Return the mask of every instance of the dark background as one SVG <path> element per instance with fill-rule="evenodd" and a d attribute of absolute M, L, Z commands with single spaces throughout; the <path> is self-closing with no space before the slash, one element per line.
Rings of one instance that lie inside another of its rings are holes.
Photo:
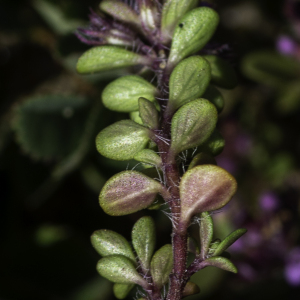
<path fill-rule="evenodd" d="M 100 157 L 94 147 L 94 137 L 104 126 L 128 116 L 107 111 L 101 104 L 100 97 L 102 88 L 121 73 L 109 73 L 104 75 L 80 76 L 75 73 L 76 58 L 89 47 L 78 41 L 74 34 L 76 27 L 88 24 L 89 6 L 97 11 L 99 1 L 43 0 L 30 1 L 18 0 L 1 0 L 0 5 L 0 242 L 0 300 L 7 300 L 99 300 L 113 299 L 111 284 L 96 273 L 95 266 L 99 257 L 90 244 L 90 235 L 95 229 L 108 228 L 122 234 L 129 240 L 131 227 L 140 216 L 151 215 L 156 220 L 159 246 L 169 242 L 171 226 L 166 216 L 158 211 L 144 211 L 124 217 L 110 217 L 104 214 L 98 204 L 98 194 L 106 179 L 127 167 L 128 162 L 113 162 Z M 299 215 L 300 173 L 299 169 L 300 77 L 300 30 L 298 26 L 299 5 L 294 1 L 293 14 L 285 12 L 286 1 L 249 1 L 214 1 L 222 20 L 214 39 L 220 47 L 230 48 L 227 57 L 238 73 L 239 86 L 233 90 L 221 90 L 227 102 L 218 126 L 226 141 L 224 152 L 216 158 L 220 165 L 234 174 L 239 184 L 239 189 L 230 206 L 214 216 L 219 236 L 223 237 L 237 227 L 246 227 L 249 231 L 242 241 L 232 247 L 232 258 L 240 270 L 239 276 L 210 268 L 205 270 L 194 279 L 202 289 L 202 295 L 193 298 L 210 299 L 298 299 L 300 282 Z M 293 42 L 294 48 L 287 58 L 279 55 L 277 44 L 283 35 Z M 136 164 L 129 161 L 129 168 Z"/>

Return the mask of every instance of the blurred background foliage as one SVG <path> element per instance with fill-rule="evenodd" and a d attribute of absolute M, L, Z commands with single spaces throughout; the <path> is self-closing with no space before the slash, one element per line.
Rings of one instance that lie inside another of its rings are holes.
<path fill-rule="evenodd" d="M 133 223 L 144 214 L 155 217 L 158 233 L 157 247 L 170 241 L 171 223 L 163 213 L 155 211 L 143 211 L 129 216 L 113 218 L 104 214 L 98 204 L 98 194 L 104 182 L 115 173 L 135 166 L 136 162 L 114 162 L 101 157 L 95 150 L 94 139 L 99 130 L 112 123 L 129 116 L 110 112 L 103 107 L 100 100 L 101 91 L 110 80 L 131 71 L 127 70 L 96 75 L 80 76 L 75 72 L 76 59 L 89 47 L 78 41 L 73 30 L 88 23 L 89 7 L 97 11 L 99 0 L 13 0 L 0 0 L 0 155 L 0 224 L 0 300 L 55 300 L 59 299 L 78 300 L 113 300 L 111 284 L 96 273 L 95 266 L 99 257 L 92 247 L 89 238 L 94 229 L 107 228 L 117 231 L 129 239 Z M 221 90 L 226 100 L 226 106 L 220 117 L 219 128 L 226 141 L 225 150 L 217 158 L 218 164 L 234 174 L 239 184 L 239 191 L 229 206 L 220 213 L 213 216 L 218 228 L 218 236 L 223 237 L 237 227 L 246 227 L 249 232 L 229 249 L 240 272 L 237 276 L 212 268 L 205 269 L 192 279 L 201 287 L 201 295 L 193 298 L 210 299 L 299 299 L 300 291 L 300 155 L 300 137 L 300 2 L 291 0 L 235 0 L 221 1 L 215 0 L 221 19 L 221 24 L 214 38 L 217 43 L 230 50 L 228 58 L 239 74 L 239 86 L 233 90 Z"/>

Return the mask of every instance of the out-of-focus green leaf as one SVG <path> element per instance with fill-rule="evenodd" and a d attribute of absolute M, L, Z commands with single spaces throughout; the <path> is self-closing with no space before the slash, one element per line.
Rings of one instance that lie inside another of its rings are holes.
<path fill-rule="evenodd" d="M 127 284 L 119 283 L 115 283 L 113 287 L 113 290 L 114 294 L 117 299 L 122 299 L 126 298 L 134 286 L 134 284 Z"/>
<path fill-rule="evenodd" d="M 51 95 L 31 98 L 17 106 L 15 112 L 15 118 L 13 123 L 13 127 L 16 133 L 16 139 L 25 152 L 35 159 L 45 159 L 62 158 L 74 151 L 78 147 L 82 135 L 84 131 L 84 126 L 88 112 L 88 101 L 82 97 L 74 96 L 68 96 Z"/>

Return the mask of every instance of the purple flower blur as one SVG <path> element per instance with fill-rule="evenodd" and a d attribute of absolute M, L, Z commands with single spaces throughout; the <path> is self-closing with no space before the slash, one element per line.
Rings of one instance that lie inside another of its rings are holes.
<path fill-rule="evenodd" d="M 297 50 L 297 45 L 293 40 L 293 39 L 288 36 L 285 35 L 281 35 L 277 40 L 277 42 L 276 47 L 279 52 L 285 55 L 294 55 Z"/>
<path fill-rule="evenodd" d="M 259 198 L 259 204 L 262 210 L 266 212 L 274 212 L 279 206 L 279 200 L 277 196 L 274 192 L 267 191 L 267 192 L 262 193 Z"/>
<path fill-rule="evenodd" d="M 300 286 L 300 247 L 294 247 L 296 248 L 292 249 L 288 256 L 287 262 L 284 272 L 286 280 L 290 285 L 295 286 Z"/>

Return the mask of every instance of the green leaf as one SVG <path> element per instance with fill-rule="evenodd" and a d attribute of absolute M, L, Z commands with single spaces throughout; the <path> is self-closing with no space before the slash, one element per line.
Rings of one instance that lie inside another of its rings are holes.
<path fill-rule="evenodd" d="M 195 254 L 199 254 L 199 249 L 197 241 L 192 237 L 189 236 L 188 239 L 187 244 L 187 248 L 188 252 Z"/>
<path fill-rule="evenodd" d="M 124 171 L 115 175 L 108 180 L 101 191 L 99 198 L 100 205 L 107 214 L 114 216 L 119 216 L 132 213 L 148 207 L 153 203 L 157 194 L 161 192 L 163 188 L 161 184 L 147 176 L 135 171 Z"/>
<path fill-rule="evenodd" d="M 217 257 L 213 257 L 206 259 L 203 263 L 203 265 L 208 266 L 213 266 L 230 272 L 237 273 L 238 271 L 236 267 L 234 265 L 229 259 L 223 257 L 219 257 L 219 256 Z"/>
<path fill-rule="evenodd" d="M 206 142 L 202 143 L 204 144 L 200 146 L 198 151 L 205 152 L 212 155 L 212 156 L 216 156 L 220 154 L 223 150 L 225 146 L 225 141 L 224 139 L 218 130 L 214 130 L 213 132 Z"/>
<path fill-rule="evenodd" d="M 210 39 L 214 33 L 219 21 L 218 14 L 214 10 L 207 7 L 201 7 L 193 10 L 184 15 L 184 16 L 179 22 L 175 29 L 168 62 L 169 66 L 175 66 L 179 61 L 188 56 L 195 53 L 203 48 Z"/>
<path fill-rule="evenodd" d="M 124 256 L 120 255 L 112 255 L 103 258 L 98 261 L 97 266 L 97 270 L 101 276 L 102 276 L 115 283 L 132 284 L 137 284 L 143 287 L 147 286 L 147 283 L 138 273 L 135 266 L 131 260 Z"/>
<path fill-rule="evenodd" d="M 127 67 L 139 65 L 150 65 L 151 61 L 148 57 L 139 55 L 137 54 L 115 46 L 98 46 L 90 49 L 85 52 L 79 59 L 77 65 L 77 71 L 82 74 L 87 73 L 91 73 L 110 70 Z"/>
<path fill-rule="evenodd" d="M 227 89 L 231 89 L 237 86 L 238 81 L 237 78 L 236 73 L 232 66 L 228 62 L 217 56 L 213 55 L 204 55 L 206 56 L 202 56 L 209 61 L 211 68 L 211 78 L 213 83 L 223 88 Z"/>
<path fill-rule="evenodd" d="M 181 218 L 182 222 L 188 225 L 192 216 L 202 212 L 213 211 L 221 208 L 228 203 L 236 191 L 237 184 L 233 176 L 223 169 L 217 166 L 211 165 L 202 165 L 193 168 L 185 173 L 182 178 L 180 184 L 181 214 Z"/>
<path fill-rule="evenodd" d="M 109 230 L 97 230 L 92 234 L 91 239 L 92 244 L 96 251 L 103 257 L 116 254 L 125 256 L 126 257 L 130 259 L 135 263 L 136 262 L 134 253 L 133 252 L 132 248 L 126 239 L 121 235 L 113 231 Z"/>
<path fill-rule="evenodd" d="M 152 150 L 148 149 L 144 149 L 136 154 L 134 157 L 135 160 L 159 167 L 161 167 L 162 163 L 161 157 L 155 152 Z"/>
<path fill-rule="evenodd" d="M 99 153 L 108 158 L 116 160 L 127 160 L 131 159 L 140 151 L 146 147 L 149 142 L 149 130 L 146 128 L 130 120 L 123 120 L 109 126 L 101 131 L 96 138 L 96 146 Z"/>
<path fill-rule="evenodd" d="M 154 101 L 157 90 L 154 86 L 140 76 L 130 75 L 119 78 L 107 85 L 102 94 L 102 100 L 104 105 L 109 109 L 114 111 L 123 112 L 130 112 L 137 111 L 139 108 L 138 101 L 139 97 L 145 97 L 150 101 Z"/>
<path fill-rule="evenodd" d="M 218 113 L 221 113 L 224 107 L 225 102 L 223 97 L 222 95 L 217 88 L 211 85 L 210 84 L 203 95 L 203 98 L 207 99 L 215 105 L 218 111 Z"/>
<path fill-rule="evenodd" d="M 177 111 L 173 117 L 171 127 L 171 148 L 174 153 L 177 154 L 181 152 L 190 148 L 196 147 L 200 145 L 207 140 L 212 133 L 215 128 L 217 121 L 217 111 L 215 107 L 212 103 L 207 100 L 203 99 L 198 99 L 184 105 Z"/>
<path fill-rule="evenodd" d="M 83 134 L 88 112 L 88 101 L 84 98 L 76 96 L 49 95 L 31 98 L 23 102 L 16 107 L 15 112 L 13 125 L 16 135 L 17 141 L 25 152 L 35 159 L 47 159 L 62 158 L 72 153 L 79 145 Z"/>
<path fill-rule="evenodd" d="M 209 252 L 210 245 L 213 238 L 213 231 L 214 227 L 213 225 L 213 221 L 209 213 L 207 212 L 202 212 L 200 215 L 200 239 L 201 249 L 200 254 L 202 259 L 206 258 Z"/>
<path fill-rule="evenodd" d="M 168 244 L 166 245 L 165 245 L 156 252 L 153 257 L 151 261 L 151 273 L 153 280 L 154 283 L 157 289 L 159 289 L 163 287 L 168 281 L 168 279 L 173 267 L 173 258 L 172 245 Z"/>
<path fill-rule="evenodd" d="M 189 296 L 194 295 L 200 293 L 200 289 L 197 284 L 193 283 L 194 282 L 189 281 L 184 288 L 182 296 L 183 298 Z"/>
<path fill-rule="evenodd" d="M 125 299 L 128 295 L 129 293 L 135 285 L 133 284 L 127 284 L 119 283 L 115 283 L 113 287 L 113 291 L 116 298 L 119 299 Z"/>
<path fill-rule="evenodd" d="M 136 111 L 132 112 L 128 115 L 130 115 L 130 119 L 135 122 L 141 125 L 143 125 L 143 122 L 141 118 L 140 119 L 139 111 Z"/>
<path fill-rule="evenodd" d="M 193 56 L 182 61 L 176 66 L 171 75 L 169 84 L 170 90 L 169 99 L 169 105 L 171 105 L 172 110 L 175 110 L 181 106 L 187 103 L 200 97 L 205 91 L 210 81 L 210 74 L 211 72 L 209 63 L 204 59 L 200 56 Z"/>
<path fill-rule="evenodd" d="M 206 153 L 202 152 L 197 154 L 196 154 L 193 159 L 189 165 L 188 170 L 189 170 L 195 167 L 196 166 L 200 165 L 211 164 L 215 165 L 217 164 L 214 158 L 210 155 Z"/>
<path fill-rule="evenodd" d="M 215 256 L 221 255 L 225 250 L 229 247 L 237 240 L 247 232 L 247 229 L 245 229 L 241 228 L 241 229 L 236 230 L 227 236 L 222 242 L 218 244 L 218 246 L 215 250 L 213 254 Z"/>
<path fill-rule="evenodd" d="M 164 4 L 162 9 L 161 26 L 162 39 L 166 45 L 170 40 L 173 35 L 173 33 L 175 28 L 178 22 L 187 12 L 191 10 L 197 6 L 199 1 L 197 0 L 167 0 Z"/>
<path fill-rule="evenodd" d="M 139 108 L 139 114 L 142 121 L 145 126 L 151 129 L 158 129 L 159 125 L 159 115 L 157 110 L 154 104 L 148 100 L 142 97 L 141 96 L 138 100 Z"/>
<path fill-rule="evenodd" d="M 146 273 L 150 268 L 150 264 L 152 256 L 154 251 L 156 239 L 155 228 L 154 220 L 150 217 L 141 217 L 135 224 L 132 230 L 132 243 L 141 263 L 142 270 Z"/>
<path fill-rule="evenodd" d="M 260 83 L 267 84 L 276 88 L 285 88 L 286 84 L 291 81 L 297 80 L 299 78 L 300 66 L 299 61 L 291 57 L 284 56 L 279 54 L 274 51 L 258 51 L 256 52 L 252 52 L 246 56 L 244 58 L 242 62 L 242 70 L 245 75 L 251 79 L 255 81 Z"/>
<path fill-rule="evenodd" d="M 298 80 L 291 82 L 287 83 L 285 87 L 286 88 L 281 89 L 276 100 L 275 106 L 276 112 L 277 112 L 282 115 L 285 115 L 293 113 L 297 111 L 300 107 L 300 82 L 298 78 Z"/>
<path fill-rule="evenodd" d="M 130 23 L 135 25 L 140 26 L 139 16 L 138 15 L 130 6 L 126 4 L 121 1 L 115 0 L 110 0 L 108 1 L 101 1 L 100 5 L 99 6 L 101 10 L 110 15 L 114 18 L 120 21 Z"/>

